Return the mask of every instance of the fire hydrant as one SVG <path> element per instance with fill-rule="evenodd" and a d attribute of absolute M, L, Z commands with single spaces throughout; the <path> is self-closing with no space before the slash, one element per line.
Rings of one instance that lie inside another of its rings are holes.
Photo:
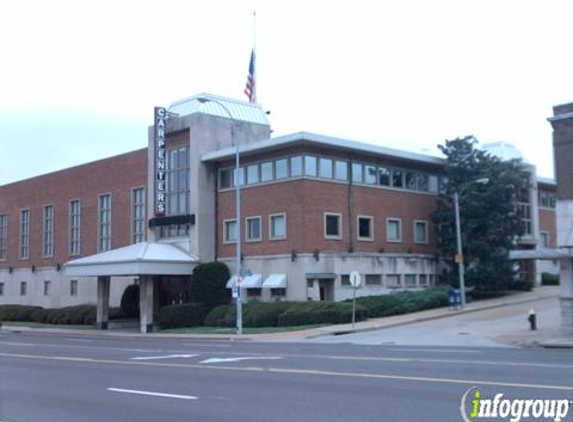
<path fill-rule="evenodd" d="M 535 310 L 531 309 L 528 314 L 528 320 L 530 324 L 530 329 L 532 330 L 536 330 L 537 328 L 537 316 Z"/>

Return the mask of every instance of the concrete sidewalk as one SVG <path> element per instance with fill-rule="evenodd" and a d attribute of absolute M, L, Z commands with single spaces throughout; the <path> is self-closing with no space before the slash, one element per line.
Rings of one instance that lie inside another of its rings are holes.
<path fill-rule="evenodd" d="M 445 308 L 440 308 L 407 314 L 381 318 L 375 318 L 364 321 L 357 322 L 353 328 L 352 324 L 342 324 L 304 330 L 261 334 L 246 334 L 241 336 L 226 334 L 176 334 L 158 333 L 142 334 L 135 332 L 109 330 L 111 331 L 82 330 L 49 328 L 38 328 L 4 325 L 1 330 L 12 332 L 30 332 L 46 334 L 60 334 L 102 337 L 144 338 L 159 339 L 165 338 L 174 339 L 235 340 L 266 341 L 296 341 L 323 336 L 345 334 L 375 330 L 457 316 L 474 312 L 482 312 L 492 309 L 538 301 L 558 296 L 558 287 L 540 287 L 531 292 L 526 292 L 499 298 L 473 302 L 468 304 L 465 309 L 456 311 Z M 531 343 L 546 347 L 573 347 L 573 337 L 564 336 L 563 338 L 547 339 L 540 341 L 532 340 Z"/>

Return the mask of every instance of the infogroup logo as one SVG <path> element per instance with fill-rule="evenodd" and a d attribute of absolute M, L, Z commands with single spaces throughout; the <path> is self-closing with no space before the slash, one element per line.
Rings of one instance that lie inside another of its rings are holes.
<path fill-rule="evenodd" d="M 509 419 L 510 422 L 519 422 L 523 419 L 536 419 L 551 420 L 555 422 L 560 422 L 566 417 L 573 402 L 567 399 L 510 399 L 504 398 L 504 393 L 497 393 L 491 398 L 483 398 L 480 390 L 476 387 L 472 387 L 463 394 L 461 401 L 460 409 L 463 420 L 467 422 L 474 422 L 480 419 L 493 418 Z"/>

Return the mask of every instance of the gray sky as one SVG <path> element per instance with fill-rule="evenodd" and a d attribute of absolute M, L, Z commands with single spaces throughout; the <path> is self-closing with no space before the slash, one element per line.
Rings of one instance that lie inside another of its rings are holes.
<path fill-rule="evenodd" d="M 253 36 L 252 11 L 257 9 L 257 78 L 259 104 L 271 111 L 270 120 L 275 136 L 303 130 L 419 152 L 435 153 L 437 143 L 472 133 L 483 143 L 502 141 L 513 143 L 543 176 L 553 176 L 550 117 L 553 105 L 573 101 L 573 57 L 570 44 L 573 1 L 460 0 L 342 1 L 173 0 L 151 1 L 0 0 L 0 45 L 3 61 L 0 71 L 0 184 L 6 183 L 146 146 L 146 126 L 152 122 L 153 107 L 203 92 L 242 99 Z"/>

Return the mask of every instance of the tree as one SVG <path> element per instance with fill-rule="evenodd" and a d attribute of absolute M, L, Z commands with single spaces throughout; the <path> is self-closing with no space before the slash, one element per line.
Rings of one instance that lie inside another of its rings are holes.
<path fill-rule="evenodd" d="M 509 260 L 509 250 L 515 249 L 517 238 L 526 232 L 522 217 L 526 208 L 519 205 L 520 199 L 524 199 L 529 204 L 529 176 L 523 163 L 519 160 L 504 161 L 476 148 L 477 140 L 471 136 L 448 141 L 438 147 L 446 156 L 445 176 L 438 202 L 433 218 L 437 230 L 439 247 L 443 258 L 449 265 L 442 275 L 445 280 L 453 285 L 458 284 L 457 268 L 453 261 L 457 248 L 453 195 L 457 191 L 459 196 L 460 216 L 464 262 L 466 267 L 465 278 L 466 284 L 480 290 L 499 290 L 514 286 L 516 282 L 515 263 Z M 474 183 L 483 178 L 489 179 L 487 184 Z"/>
<path fill-rule="evenodd" d="M 225 264 L 218 262 L 213 262 L 198 265 L 194 268 L 191 283 L 191 297 L 193 302 L 206 304 L 209 309 L 217 305 L 229 303 L 230 299 L 230 291 L 226 288 L 226 284 L 230 277 L 230 273 L 228 268 Z"/>

